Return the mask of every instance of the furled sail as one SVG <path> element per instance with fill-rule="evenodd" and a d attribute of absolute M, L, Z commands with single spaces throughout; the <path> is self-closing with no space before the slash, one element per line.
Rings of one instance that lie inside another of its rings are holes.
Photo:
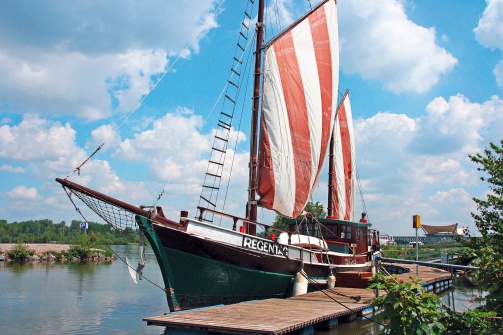
<path fill-rule="evenodd" d="M 334 141 L 333 153 L 334 169 L 330 175 L 332 180 L 330 182 L 332 186 L 332 204 L 329 204 L 333 210 L 333 216 L 335 219 L 354 220 L 354 192 L 356 180 L 355 150 L 353 129 L 352 114 L 349 95 L 347 91 L 338 107 L 333 133 Z"/>
<path fill-rule="evenodd" d="M 302 212 L 317 184 L 329 143 L 337 105 L 339 70 L 338 26 L 336 1 L 332 0 L 323 3 L 273 41 L 265 53 L 260 141 L 259 146 L 258 191 L 260 204 L 265 208 L 272 209 L 287 217 L 296 217 Z"/>

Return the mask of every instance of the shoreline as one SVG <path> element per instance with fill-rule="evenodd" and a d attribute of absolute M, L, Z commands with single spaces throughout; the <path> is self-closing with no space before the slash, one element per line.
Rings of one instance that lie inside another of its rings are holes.
<path fill-rule="evenodd" d="M 30 249 L 34 250 L 36 254 L 40 254 L 49 251 L 61 252 L 62 251 L 67 251 L 71 248 L 69 244 L 62 244 L 40 243 L 25 243 L 28 247 Z M 4 253 L 8 252 L 7 251 L 12 249 L 18 243 L 0 243 L 0 250 Z"/>
<path fill-rule="evenodd" d="M 70 245 L 68 244 L 35 243 L 24 243 L 30 251 L 30 255 L 26 256 L 24 259 L 25 262 L 38 261 L 65 261 L 69 260 L 74 261 L 112 261 L 116 260 L 115 255 L 106 255 L 106 252 L 100 249 L 91 249 L 92 253 L 90 254 L 82 254 L 78 253 L 71 256 L 63 254 L 68 252 L 70 249 Z M 0 262 L 22 261 L 19 259 L 16 260 L 8 258 L 8 252 L 18 244 L 12 243 L 0 243 Z"/>

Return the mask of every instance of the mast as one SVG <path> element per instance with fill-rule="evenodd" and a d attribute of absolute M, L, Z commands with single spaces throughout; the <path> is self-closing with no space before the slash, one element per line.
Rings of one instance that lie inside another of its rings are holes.
<path fill-rule="evenodd" d="M 353 131 L 351 107 L 349 95 L 349 90 L 346 90 L 337 107 L 334 122 L 334 126 L 331 134 L 329 152 L 329 169 L 327 217 L 334 219 L 353 220 L 353 215 L 354 205 L 353 201 L 355 176 L 354 166 L 354 138 Z"/>
<path fill-rule="evenodd" d="M 333 200 L 334 190 L 334 152 L 335 142 L 334 129 L 332 131 L 329 148 L 329 155 L 328 176 L 329 180 L 328 181 L 328 199 L 327 214 L 327 218 L 334 218 Z M 337 118 L 337 113 L 336 116 Z"/>
<path fill-rule="evenodd" d="M 246 214 L 246 218 L 251 221 L 256 221 L 257 217 L 257 201 L 256 197 L 257 191 L 257 183 L 258 145 L 258 127 L 260 100 L 260 80 L 262 64 L 262 47 L 264 24 L 263 25 L 264 15 L 264 0 L 259 0 L 258 9 L 258 15 L 256 27 L 257 34 L 256 37 L 255 60 L 254 79 L 254 91 L 252 99 L 253 105 L 252 109 L 251 128 L 250 153 L 249 170 L 249 194 Z M 253 235 L 257 234 L 255 225 L 247 224 L 247 233 Z"/>

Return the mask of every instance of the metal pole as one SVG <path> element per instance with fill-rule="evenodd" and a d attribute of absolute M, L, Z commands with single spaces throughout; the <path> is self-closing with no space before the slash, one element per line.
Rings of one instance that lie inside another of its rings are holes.
<path fill-rule="evenodd" d="M 418 228 L 416 228 L 416 261 L 418 261 L 418 248 L 419 244 L 418 237 Z M 418 269 L 419 265 L 417 263 L 416 266 L 416 276 L 419 277 L 419 273 Z"/>

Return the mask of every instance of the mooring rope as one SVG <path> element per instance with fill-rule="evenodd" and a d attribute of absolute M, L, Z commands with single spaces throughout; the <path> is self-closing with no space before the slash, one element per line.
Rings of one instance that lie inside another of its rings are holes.
<path fill-rule="evenodd" d="M 337 300 L 333 297 L 328 294 L 327 291 L 334 294 L 352 299 L 358 302 L 361 300 L 361 296 L 349 296 L 336 291 L 332 289 L 322 289 L 322 287 L 314 280 L 308 277 L 306 273 L 303 271 L 299 272 L 322 293 L 331 300 L 339 304 L 348 310 L 353 313 L 359 312 L 355 310 L 350 307 L 347 306 L 343 303 Z M 377 324 L 381 326 L 385 326 L 384 324 L 380 323 L 373 319 L 363 315 L 362 314 L 362 318 L 364 318 Z"/>

